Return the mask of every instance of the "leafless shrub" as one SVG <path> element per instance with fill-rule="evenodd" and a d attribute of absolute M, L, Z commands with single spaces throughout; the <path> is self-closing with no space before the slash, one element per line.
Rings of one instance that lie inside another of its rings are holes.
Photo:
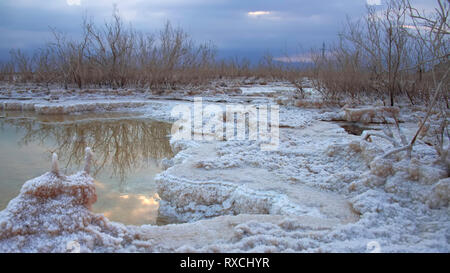
<path fill-rule="evenodd" d="M 311 54 L 314 63 L 313 76 L 315 86 L 328 100 L 338 100 L 343 97 L 357 100 L 361 96 L 377 96 L 383 99 L 385 105 L 395 106 L 397 96 L 406 96 L 412 104 L 431 102 L 438 78 L 442 78 L 448 65 L 448 2 L 437 0 L 438 7 L 433 15 L 420 14 L 407 0 L 390 0 L 382 11 L 373 6 L 367 6 L 367 16 L 356 22 L 349 19 L 344 30 L 339 35 L 340 39 L 338 45 L 331 46 L 326 54 L 318 50 L 314 50 Z M 447 91 L 442 94 L 447 101 Z"/>
<path fill-rule="evenodd" d="M 19 50 L 11 51 L 11 61 L 1 65 L 0 80 L 14 80 L 20 82 L 33 82 L 42 83 L 48 86 L 52 83 L 63 85 L 66 89 L 70 86 L 75 86 L 81 89 L 91 86 L 102 87 L 122 88 L 129 86 L 150 89 L 156 92 L 167 92 L 176 88 L 180 85 L 200 86 L 214 79 L 244 77 L 242 78 L 283 79 L 294 82 L 298 79 L 299 71 L 277 61 L 270 54 L 266 54 L 257 65 L 252 65 L 251 61 L 245 58 L 231 58 L 227 60 L 218 60 L 216 56 L 216 48 L 212 42 L 197 44 L 181 27 L 173 27 L 168 21 L 160 32 L 155 34 L 144 34 L 135 30 L 131 25 L 126 25 L 115 7 L 111 19 L 100 26 L 95 24 L 84 15 L 82 23 L 82 34 L 80 39 L 75 40 L 52 28 L 53 41 L 30 56 Z"/>
<path fill-rule="evenodd" d="M 444 147 L 445 134 L 448 138 L 447 125 L 447 112 L 445 108 L 446 104 L 438 103 L 438 99 L 442 98 L 447 101 L 448 83 L 448 76 L 450 69 L 448 65 L 448 41 L 449 27 L 448 23 L 449 7 L 448 3 L 438 0 L 438 6 L 432 14 L 426 14 L 418 12 L 407 0 L 402 2 L 406 7 L 413 24 L 412 27 L 415 32 L 414 37 L 427 51 L 428 57 L 424 59 L 423 63 L 418 64 L 419 67 L 425 64 L 430 68 L 430 73 L 433 79 L 433 84 L 425 116 L 420 120 L 418 128 L 409 142 L 401 131 L 397 118 L 395 118 L 395 122 L 401 142 L 393 141 L 393 148 L 384 154 L 381 158 L 386 158 L 390 156 L 401 152 L 406 151 L 407 158 L 411 158 L 413 147 L 419 137 L 422 137 L 428 133 L 430 127 L 430 118 L 436 108 L 441 109 L 441 122 L 440 129 L 433 133 L 437 140 L 433 145 L 435 148 L 442 164 L 449 170 L 448 154 L 448 146 Z M 391 131 L 385 131 L 386 139 L 393 139 Z"/>
<path fill-rule="evenodd" d="M 24 53 L 19 49 L 15 50 L 11 50 L 10 53 L 11 57 L 11 61 L 14 67 L 14 71 L 18 72 L 18 76 L 16 80 L 18 81 L 25 82 L 29 82 L 33 80 L 33 67 L 32 58 L 31 58 L 26 54 Z"/>
<path fill-rule="evenodd" d="M 5 63 L 0 63 L 0 81 L 8 82 L 9 83 L 14 83 L 15 73 L 14 65 L 12 61 L 10 61 Z"/>
<path fill-rule="evenodd" d="M 220 66 L 216 59 L 216 48 L 211 42 L 197 45 L 182 28 L 173 28 L 168 21 L 159 35 L 145 35 L 134 30 L 131 25 L 126 26 L 115 8 L 111 20 L 101 26 L 97 26 L 85 17 L 83 19 L 81 40 L 74 40 L 53 28 L 53 41 L 30 56 L 19 50 L 11 50 L 11 61 L 1 65 L 1 76 L 3 81 L 15 75 L 15 80 L 21 82 L 56 83 L 62 84 L 66 89 L 70 85 L 74 85 L 80 88 L 91 86 L 122 88 L 126 86 L 146 87 L 156 89 L 171 89 L 180 84 L 200 84 L 220 75 Z M 228 71 L 233 68 L 226 64 L 223 69 Z"/>

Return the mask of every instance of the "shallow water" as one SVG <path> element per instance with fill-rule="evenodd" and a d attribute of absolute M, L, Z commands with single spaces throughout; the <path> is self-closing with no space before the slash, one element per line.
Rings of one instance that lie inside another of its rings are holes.
<path fill-rule="evenodd" d="M 362 124 L 353 122 L 337 122 L 338 125 L 342 128 L 349 134 L 351 134 L 359 136 L 366 130 L 378 130 L 378 128 L 374 127 L 366 126 Z"/>
<path fill-rule="evenodd" d="M 92 173 L 96 185 L 98 200 L 93 207 L 94 212 L 102 213 L 111 220 L 133 225 L 152 224 L 166 224 L 175 222 L 158 214 L 159 200 L 154 179 L 155 175 L 162 171 L 160 159 L 172 157 L 168 136 L 170 132 L 170 124 L 144 118 L 137 113 L 109 113 L 58 115 L 45 116 L 32 113 L 7 111 L 2 113 L 0 120 L 0 210 L 4 209 L 12 198 L 17 196 L 23 183 L 50 170 L 51 153 L 57 152 L 61 171 L 66 174 L 72 174 L 82 169 L 84 162 L 84 151 L 87 146 L 91 147 L 94 153 L 94 165 Z"/>

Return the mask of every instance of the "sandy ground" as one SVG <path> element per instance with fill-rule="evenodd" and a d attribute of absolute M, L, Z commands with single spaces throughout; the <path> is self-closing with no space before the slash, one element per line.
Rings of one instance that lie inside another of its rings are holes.
<path fill-rule="evenodd" d="M 167 169 L 156 177 L 161 202 L 160 213 L 175 217 L 188 223 L 163 226 L 127 226 L 109 221 L 106 217 L 90 212 L 89 207 L 97 199 L 92 179 L 85 171 L 69 176 L 58 176 L 50 172 L 25 183 L 20 194 L 0 214 L 0 252 L 66 252 L 78 247 L 83 252 L 340 252 L 450 252 L 450 212 L 448 207 L 450 180 L 445 166 L 437 162 L 437 153 L 423 140 L 417 141 L 411 161 L 399 155 L 384 160 L 377 157 L 392 148 L 387 141 L 373 136 L 370 143 L 360 136 L 349 134 L 332 120 L 342 120 L 345 114 L 340 108 L 309 109 L 293 107 L 293 88 L 283 83 L 275 83 L 263 86 L 245 86 L 242 91 L 231 95 L 205 94 L 202 102 L 221 104 L 280 104 L 280 147 L 274 151 L 262 151 L 258 141 L 217 141 L 171 140 L 172 149 L 178 154 L 164 163 Z M 178 94 L 156 98 L 146 92 L 132 92 L 119 96 L 113 91 L 86 92 L 80 95 L 63 93 L 67 91 L 35 92 L 7 87 L 0 90 L 0 110 L 7 109 L 37 112 L 41 114 L 122 110 L 140 111 L 150 118 L 173 121 L 169 114 L 176 105 L 192 106 L 193 96 Z M 417 126 L 412 107 L 401 107 L 400 116 L 405 135 L 410 138 Z M 317 99 L 318 94 L 308 89 L 311 99 Z"/>

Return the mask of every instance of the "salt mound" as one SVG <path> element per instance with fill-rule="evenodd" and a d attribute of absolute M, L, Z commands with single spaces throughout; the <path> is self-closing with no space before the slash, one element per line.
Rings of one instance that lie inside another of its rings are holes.
<path fill-rule="evenodd" d="M 112 223 L 102 215 L 92 213 L 89 209 L 97 199 L 93 178 L 85 170 L 70 176 L 59 175 L 56 162 L 53 161 L 52 172 L 48 172 L 43 175 L 28 181 L 24 184 L 19 195 L 10 202 L 5 210 L 0 212 L 0 252 L 68 252 L 74 244 L 93 249 L 94 245 L 101 245 L 104 251 L 111 251 L 121 247 L 124 231 L 124 225 Z M 88 251 L 88 249 L 80 249 L 80 251 Z"/>
<path fill-rule="evenodd" d="M 441 179 L 439 182 L 434 185 L 429 196 L 427 202 L 431 209 L 432 208 L 437 208 L 444 207 L 448 206 L 450 197 L 450 178 L 444 178 L 446 179 Z"/>
<path fill-rule="evenodd" d="M 58 170 L 57 155 L 53 155 L 52 171 L 26 182 L 23 186 L 19 195 L 10 202 L 5 210 L 0 212 L 0 252 L 177 252 L 257 251 L 293 251 L 297 249 L 304 249 L 309 246 L 292 239 L 299 237 L 299 229 L 305 238 L 324 232 L 328 232 L 340 222 L 334 219 L 326 219 L 305 215 L 254 215 L 242 214 L 234 216 L 228 215 L 191 223 L 162 226 L 128 226 L 110 221 L 102 215 L 91 212 L 90 208 L 97 198 L 93 178 L 88 174 L 92 156 L 90 149 L 86 149 L 86 165 L 84 170 L 70 176 L 61 175 Z"/>
<path fill-rule="evenodd" d="M 7 208 L 0 212 L 0 252 L 163 252 L 177 252 L 258 251 L 281 251 L 277 246 L 282 243 L 283 248 L 292 249 L 296 244 L 292 237 L 298 236 L 296 229 L 300 229 L 306 238 L 318 232 L 328 231 L 339 223 L 335 221 L 305 216 L 252 215 L 222 216 L 213 219 L 183 224 L 163 226 L 127 226 L 112 222 L 102 215 L 92 213 L 88 208 L 97 200 L 93 180 L 84 170 L 72 176 L 63 176 L 50 172 L 26 182 L 18 196 L 10 202 Z M 256 223 L 267 225 L 279 234 L 280 230 L 287 234 L 278 240 L 272 235 L 262 237 L 259 233 L 265 230 L 250 227 Z M 268 241 L 262 245 L 257 242 L 263 239 Z"/>

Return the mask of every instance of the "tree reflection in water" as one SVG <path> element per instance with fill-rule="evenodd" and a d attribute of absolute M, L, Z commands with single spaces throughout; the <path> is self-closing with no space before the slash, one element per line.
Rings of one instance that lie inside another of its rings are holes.
<path fill-rule="evenodd" d="M 170 124 L 146 119 L 135 113 L 105 113 L 66 115 L 37 115 L 31 112 L 16 112 L 6 111 L 0 113 L 0 210 L 4 208 L 10 200 L 16 196 L 24 182 L 49 170 L 51 154 L 54 152 L 58 153 L 61 171 L 68 174 L 81 170 L 84 163 L 85 149 L 88 145 L 94 152 L 94 165 L 91 172 L 95 178 L 98 198 L 92 209 L 97 213 L 102 213 L 112 220 L 132 225 L 173 223 L 177 220 L 159 214 L 159 199 L 153 177 L 163 170 L 158 163 L 163 158 L 172 156 L 168 135 L 170 131 Z"/>
<path fill-rule="evenodd" d="M 62 115 L 42 116 L 22 113 L 6 112 L 5 118 L 0 119 L 0 127 L 5 123 L 24 131 L 24 135 L 19 141 L 19 145 L 27 145 L 31 143 L 39 143 L 47 147 L 49 140 L 55 141 L 53 147 L 48 150 L 50 154 L 56 151 L 62 164 L 64 161 L 66 171 L 74 171 L 71 167 L 79 169 L 84 163 L 85 147 L 91 147 L 95 155 L 93 170 L 94 177 L 107 166 L 112 171 L 111 175 L 120 178 L 121 184 L 126 183 L 126 178 L 131 171 L 138 169 L 147 162 L 152 161 L 159 162 L 161 158 L 171 157 L 172 153 L 168 139 L 171 125 L 167 123 L 135 117 L 130 114 L 122 113 L 71 115 Z"/>

